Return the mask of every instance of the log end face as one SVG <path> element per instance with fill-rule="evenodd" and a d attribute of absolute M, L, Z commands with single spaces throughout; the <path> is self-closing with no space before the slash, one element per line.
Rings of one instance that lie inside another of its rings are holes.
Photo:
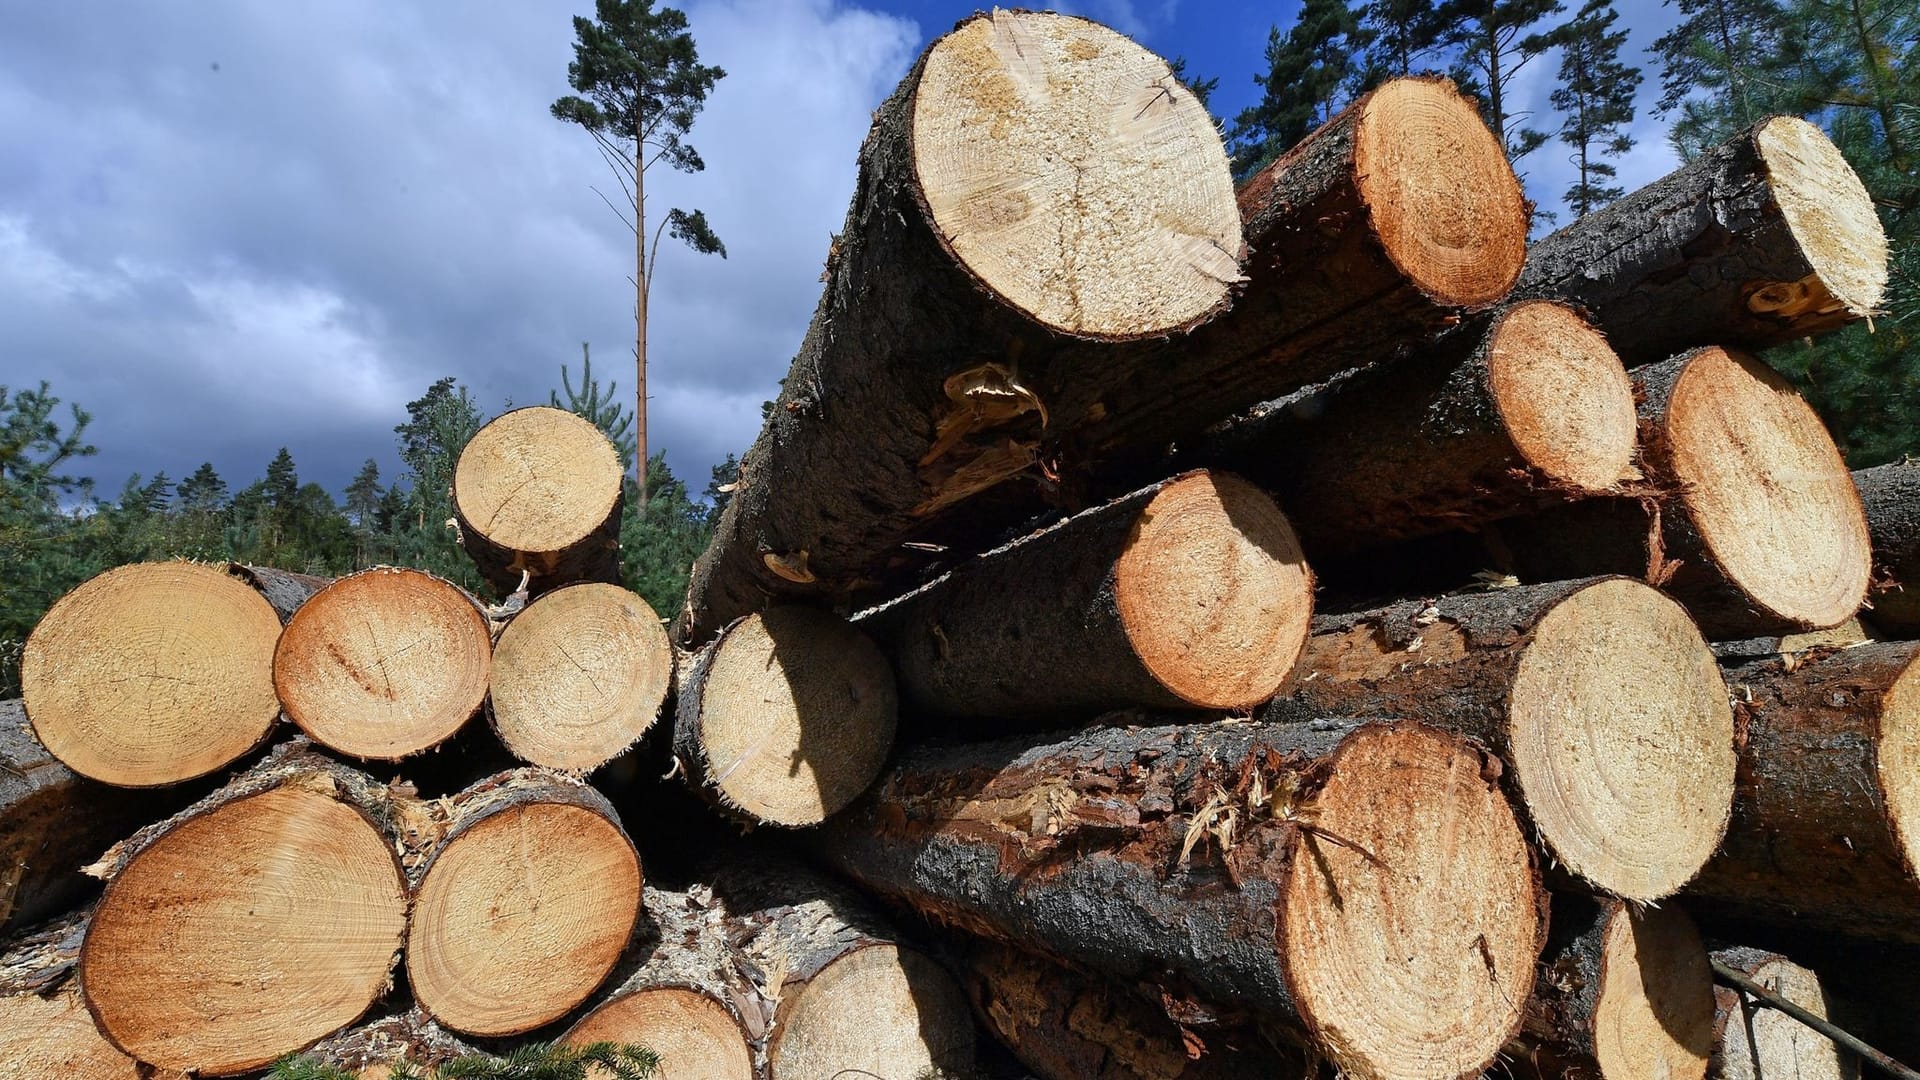
<path fill-rule="evenodd" d="M 105 1040 L 77 993 L 65 992 L 46 999 L 30 993 L 0 999 L 0 1060 L 14 1077 L 79 1078 L 83 1080 L 142 1080 L 144 1074 L 137 1063 Z"/>
<path fill-rule="evenodd" d="M 1776 1009 L 1759 1006 L 1737 990 L 1721 987 L 1714 990 L 1717 1010 L 1712 1063 L 1714 1076 L 1726 1080 L 1767 1080 L 1772 1077 L 1792 1077 L 1796 1080 L 1856 1080 L 1859 1070 L 1830 1039 Z M 1830 1017 L 1827 995 L 1817 973 L 1776 955 L 1767 955 L 1756 963 L 1735 964 L 1762 986 L 1822 1018 Z"/>
<path fill-rule="evenodd" d="M 1368 207 L 1373 229 L 1386 253 L 1416 287 L 1440 305 L 1477 308 L 1498 301 L 1514 287 L 1524 262 L 1528 218 L 1521 187 L 1498 141 L 1487 128 L 1474 105 L 1444 79 L 1402 78 L 1383 85 L 1366 99 L 1356 135 L 1354 167 L 1362 201 Z"/>
<path fill-rule="evenodd" d="M 1315 797 L 1282 891 L 1280 945 L 1295 1004 L 1338 1068 L 1348 1077 L 1411 1079 L 1477 1076 L 1518 1027 L 1544 940 L 1544 896 L 1522 831 L 1480 752 L 1463 740 L 1409 723 L 1366 726 L 1346 739 L 1334 755 L 1330 776 Z"/>
<path fill-rule="evenodd" d="M 1916 652 L 1882 698 L 1875 764 L 1878 783 L 1895 842 L 1909 875 L 1920 879 L 1920 649 Z"/>
<path fill-rule="evenodd" d="M 1269 496 L 1244 480 L 1227 474 L 1198 472 L 1167 483 L 1145 508 L 1115 569 L 1113 587 L 1121 621 L 1133 649 L 1149 673 L 1179 698 L 1202 708 L 1245 709 L 1271 698 L 1297 662 L 1310 632 L 1314 582 L 1291 525 Z"/>
<path fill-rule="evenodd" d="M 1592 1019 L 1591 1038 L 1602 1077 L 1614 1078 L 1661 1077 L 1670 1080 L 1701 1080 L 1706 1075 L 1712 1041 L 1714 1005 L 1712 974 L 1706 950 L 1691 919 L 1676 906 L 1646 908 L 1621 904 L 1608 922 L 1602 943 L 1600 982 Z"/>
<path fill-rule="evenodd" d="M 566 410 L 544 405 L 508 411 L 481 428 L 462 451 L 453 476 L 454 506 L 464 525 L 499 547 L 513 552 L 550 556 L 566 551 L 595 533 L 606 522 L 621 497 L 624 471 L 615 447 L 592 423 Z"/>
<path fill-rule="evenodd" d="M 1888 244 L 1882 222 L 1862 181 L 1821 128 L 1799 117 L 1779 116 L 1762 123 L 1754 137 L 1777 206 L 1813 274 L 1811 280 L 1762 289 L 1748 300 L 1757 313 L 1793 318 L 1800 316 L 1824 317 L 1842 313 L 1851 319 L 1879 312 L 1888 280 Z"/>
<path fill-rule="evenodd" d="M 565 1036 L 565 1043 L 578 1046 L 604 1041 L 643 1046 L 655 1052 L 661 1061 L 655 1080 L 756 1080 L 748 1038 L 743 1027 L 727 1006 L 705 993 L 685 987 L 665 986 L 643 989 L 613 999 L 582 1018 Z"/>
<path fill-rule="evenodd" d="M 1241 223 L 1224 149 L 1207 109 L 1175 78 L 1164 61 L 1109 28 L 1081 19 L 1044 12 L 994 12 L 963 23 L 930 49 L 915 97 L 912 134 L 914 168 L 933 229 L 972 275 L 1000 298 L 1047 327 L 1073 336 L 1129 340 L 1194 326 L 1223 309 L 1240 274 Z"/>
<path fill-rule="evenodd" d="M 974 1060 L 974 1022 L 964 993 L 944 969 L 920 952 L 885 943 L 861 947 L 830 963 L 802 987 L 785 990 L 795 998 L 784 999 L 766 1052 L 771 1075 L 783 1077 L 970 1075 Z"/>
<path fill-rule="evenodd" d="M 1572 594 L 1539 619 L 1517 670 L 1507 703 L 1508 754 L 1523 802 L 1543 843 L 1558 863 L 1604 892 L 1643 903 L 1670 895 L 1695 876 L 1717 848 L 1728 824 L 1735 787 L 1734 723 L 1727 692 L 1713 652 L 1681 605 L 1644 583 L 1618 578 L 1601 581 Z"/>
<path fill-rule="evenodd" d="M 264 597 L 216 567 L 183 562 L 124 565 L 92 578 L 58 600 L 30 634 L 21 658 L 22 694 L 35 735 L 49 752 L 78 774 L 110 784 L 134 787 L 166 786 L 204 775 L 233 762 L 264 739 L 281 712 L 272 681 L 273 652 L 280 635 L 277 615 Z"/>
<path fill-rule="evenodd" d="M 1614 492 L 1633 475 L 1637 420 L 1632 384 L 1620 359 L 1601 334 L 1568 307 L 1547 301 L 1528 301 L 1512 307 L 1497 323 L 1487 363 L 1493 399 L 1505 428 L 1524 461 L 1548 481 L 1576 498 Z"/>

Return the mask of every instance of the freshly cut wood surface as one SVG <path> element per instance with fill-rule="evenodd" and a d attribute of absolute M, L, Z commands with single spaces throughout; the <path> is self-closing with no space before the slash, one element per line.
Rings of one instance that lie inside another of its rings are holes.
<path fill-rule="evenodd" d="M 836 616 L 807 608 L 781 607 L 738 621 L 693 661 L 679 689 L 673 751 L 695 789 L 725 810 L 757 823 L 790 826 L 815 825 L 844 807 L 869 786 L 889 754 L 897 723 L 898 697 L 891 665 L 866 636 Z"/>
<path fill-rule="evenodd" d="M 1859 1065 L 1826 1037 L 1780 1011 L 1760 1005 L 1743 992 L 1724 986 L 1715 986 L 1712 1061 L 1709 1075 L 1716 1080 L 1764 1080 L 1786 1076 L 1799 1080 L 1852 1080 L 1859 1075 Z M 1829 1018 L 1828 998 L 1818 974 L 1775 953 L 1743 947 L 1715 950 L 1712 958 L 1743 973 L 1767 989 L 1822 1018 Z"/>
<path fill-rule="evenodd" d="M 492 647 L 487 618 L 477 602 L 457 586 L 420 570 L 379 567 L 340 578 L 307 601 L 288 623 L 273 661 L 273 681 L 288 716 L 313 740 L 346 755 L 369 760 L 396 761 L 441 744 L 476 714 L 486 696 Z"/>
<path fill-rule="evenodd" d="M 407 892 L 399 861 L 399 821 L 408 814 L 392 790 L 297 743 L 284 744 L 248 773 L 173 818 L 141 831 L 102 860 L 109 880 L 86 933 L 79 966 L 87 1003 L 109 1040 L 144 1063 L 213 1077 L 254 1071 L 355 1021 L 386 990 L 407 922 Z"/>
<path fill-rule="evenodd" d="M 560 1018 L 587 999 L 610 974 L 631 938 L 642 901 L 641 861 L 612 806 L 595 789 L 561 775 L 526 768 L 486 779 L 452 799 L 446 834 L 419 872 L 407 932 L 406 967 L 415 1000 L 440 1024 L 470 1035 L 496 1037 L 520 1034 Z"/>
<path fill-rule="evenodd" d="M 1199 471 L 1164 481 L 969 561 L 924 589 L 863 616 L 855 623 L 892 654 L 904 698 L 918 712 L 982 716 L 1071 717 L 1131 706 L 1245 709 L 1269 698 L 1285 677 L 1305 640 L 1312 611 L 1313 581 L 1286 518 L 1265 494 L 1237 477 Z"/>
<path fill-rule="evenodd" d="M 1741 766 L 1732 819 L 1723 848 L 1688 890 L 1715 911 L 1862 936 L 1920 942 L 1920 754 L 1920 642 L 1888 642 L 1753 663 L 1727 673 L 1742 720 Z"/>
<path fill-rule="evenodd" d="M 660 620 L 643 598 L 617 585 L 583 583 L 557 589 L 537 598 L 511 620 L 495 641 L 490 667 L 489 715 L 495 732 L 514 755 L 532 764 L 574 772 L 591 772 L 633 746 L 658 717 L 673 678 L 673 652 Z"/>
<path fill-rule="evenodd" d="M 1794 116 L 1769 119 L 1699 156 L 1666 177 L 1575 221 L 1531 247 L 1516 295 L 1561 300 L 1585 309 L 1629 364 L 1657 361 L 1690 346 L 1720 345 L 1762 348 L 1829 330 L 1879 311 L 1887 281 L 1887 239 L 1869 194 L 1842 155 L 1818 127 Z"/>
<path fill-rule="evenodd" d="M 453 501 L 463 547 L 487 579 L 504 594 L 516 590 L 526 574 L 529 590 L 535 593 L 574 581 L 618 581 L 619 524 L 623 498 L 623 469 L 616 449 L 592 423 L 564 409 L 536 406 L 509 411 L 485 425 L 462 450 L 452 478 Z"/>
<path fill-rule="evenodd" d="M 10 940 L 0 958 L 0 1075 L 23 1078 L 83 1078 L 87 1080 L 150 1080 L 138 1064 L 105 1039 L 82 1000 L 73 973 L 89 912 L 83 910 L 24 932 Z"/>
<path fill-rule="evenodd" d="M 1868 617 L 1874 627 L 1888 634 L 1909 637 L 1920 635 L 1920 462 L 1902 461 L 1852 473 L 1865 510 L 1873 549 L 1874 570 Z"/>
<path fill-rule="evenodd" d="M 1300 1040 L 1353 1077 L 1475 1077 L 1517 1028 L 1545 936 L 1544 898 L 1524 835 L 1493 778 L 1499 767 L 1464 740 L 1415 724 L 1238 725 L 1094 728 L 1057 741 L 1027 739 L 911 753 L 863 801 L 823 829 L 824 848 L 834 861 L 869 886 L 946 925 L 1037 951 L 1170 996 L 1247 1014 Z"/>
<path fill-rule="evenodd" d="M 280 713 L 272 678 L 272 657 L 282 629 L 273 608 L 258 592 L 215 567 L 183 562 L 126 565 L 95 576 L 58 600 L 29 635 L 21 659 L 22 693 L 36 738 L 59 760 L 81 776 L 120 786 L 155 787 L 193 779 L 224 767 L 264 741 Z"/>

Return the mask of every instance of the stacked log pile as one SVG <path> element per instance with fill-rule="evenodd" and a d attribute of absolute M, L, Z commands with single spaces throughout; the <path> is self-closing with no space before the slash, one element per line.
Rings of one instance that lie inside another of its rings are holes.
<path fill-rule="evenodd" d="M 1520 187 L 1473 104 L 1443 80 L 1389 81 L 1235 190 L 1215 127 L 1162 61 L 1096 23 L 1051 13 L 993 12 L 935 41 L 876 115 L 818 313 L 678 612 L 658 612 L 618 584 L 619 456 L 593 425 L 554 408 L 509 411 L 478 433 L 454 470 L 455 527 L 499 604 L 414 569 L 375 567 L 330 582 L 263 568 L 154 563 L 111 570 L 60 600 L 25 646 L 22 703 L 0 703 L 0 1075 L 243 1076 L 297 1052 L 369 1077 L 539 1042 L 643 1044 L 681 1080 L 1012 1075 L 1159 1080 L 1336 1074 L 1369 1080 L 1457 1080 L 1494 1068 L 1605 1080 L 1852 1074 L 1854 1060 L 1764 999 L 1774 992 L 1823 1017 L 1900 1015 L 1886 1000 L 1855 1011 L 1826 991 L 1863 982 L 1834 940 L 1920 944 L 1920 654 L 1906 588 L 1920 588 L 1920 485 L 1910 464 L 1850 474 L 1819 417 L 1751 351 L 1873 313 L 1885 282 L 1885 242 L 1854 173 L 1810 124 L 1778 117 L 1527 250 Z"/>

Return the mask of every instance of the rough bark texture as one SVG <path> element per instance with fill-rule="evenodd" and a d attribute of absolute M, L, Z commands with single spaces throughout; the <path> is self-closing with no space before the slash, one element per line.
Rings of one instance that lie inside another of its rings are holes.
<path fill-rule="evenodd" d="M 1875 628 L 1892 635 L 1907 637 L 1920 636 L 1920 462 L 1905 461 L 1853 472 L 1867 515 L 1874 555 L 1874 578 L 1867 617 Z"/>
<path fill-rule="evenodd" d="M 404 1061 L 427 1071 L 458 1058 L 473 1056 L 482 1052 L 437 1024 L 418 1007 L 395 1012 L 353 1026 L 325 1039 L 302 1053 L 301 1057 L 347 1070 L 362 1080 L 384 1080 L 392 1068 Z"/>
<path fill-rule="evenodd" d="M 579 582 L 620 583 L 620 523 L 624 505 L 623 490 L 606 519 L 582 540 L 562 551 L 550 553 L 517 552 L 491 541 L 461 515 L 455 502 L 461 546 L 480 572 L 502 598 L 513 594 L 525 580 L 529 595 L 537 595 L 558 586 Z"/>
<path fill-rule="evenodd" d="M 227 569 L 230 574 L 254 587 L 274 608 L 282 623 L 286 623 L 307 599 L 330 583 L 332 579 L 268 567 L 228 562 Z"/>
<path fill-rule="evenodd" d="M 118 1050 L 101 1035 L 82 999 L 73 972 L 89 912 L 83 910 L 19 936 L 0 957 L 0 1069 L 7 1077 L 90 1080 L 149 1080 L 159 1075 Z"/>

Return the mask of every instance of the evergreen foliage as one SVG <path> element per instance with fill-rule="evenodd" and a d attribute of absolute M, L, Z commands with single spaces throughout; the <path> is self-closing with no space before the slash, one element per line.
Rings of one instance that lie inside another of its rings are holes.
<path fill-rule="evenodd" d="M 654 1075 L 660 1061 L 655 1053 L 643 1047 L 602 1041 L 578 1047 L 557 1043 L 532 1043 L 501 1055 L 473 1054 L 436 1066 L 430 1073 L 410 1061 L 395 1064 L 389 1074 L 389 1080 L 426 1080 L 430 1075 L 438 1080 L 587 1080 L 596 1071 L 615 1080 L 644 1080 Z M 357 1080 L 353 1072 L 306 1057 L 294 1056 L 277 1061 L 267 1074 L 267 1080 Z"/>
<path fill-rule="evenodd" d="M 1635 114 L 1634 97 L 1643 79 L 1639 69 L 1622 63 L 1619 50 L 1628 37 L 1625 29 L 1612 29 L 1618 17 L 1611 0 L 1587 0 L 1573 19 L 1552 34 L 1553 42 L 1560 48 L 1559 85 L 1550 96 L 1551 104 L 1563 115 L 1558 137 L 1575 151 L 1570 157 L 1579 172 L 1563 196 L 1571 216 L 1578 218 L 1622 196 L 1625 190 L 1616 184 L 1617 168 L 1605 158 L 1622 156 L 1635 144 L 1628 131 Z"/>
<path fill-rule="evenodd" d="M 1355 55 L 1363 40 L 1359 14 L 1343 0 L 1306 0 L 1294 25 L 1284 36 L 1276 26 L 1271 30 L 1265 54 L 1269 69 L 1254 79 L 1263 89 L 1262 101 L 1239 114 L 1229 135 L 1233 166 L 1236 176 L 1247 177 L 1274 160 L 1345 106 L 1358 83 Z"/>

